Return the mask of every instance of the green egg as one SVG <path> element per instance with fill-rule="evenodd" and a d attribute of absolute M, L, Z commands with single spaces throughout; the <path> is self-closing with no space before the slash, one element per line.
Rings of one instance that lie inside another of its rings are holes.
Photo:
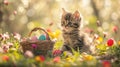
<path fill-rule="evenodd" d="M 40 34 L 39 40 L 46 40 L 46 37 L 43 33 L 41 36 Z"/>

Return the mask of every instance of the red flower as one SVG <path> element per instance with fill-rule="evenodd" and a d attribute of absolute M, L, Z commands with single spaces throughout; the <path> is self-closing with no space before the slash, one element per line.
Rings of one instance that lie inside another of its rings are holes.
<path fill-rule="evenodd" d="M 102 63 L 103 67 L 111 67 L 111 65 L 109 61 L 103 61 Z"/>
<path fill-rule="evenodd" d="M 40 56 L 36 56 L 35 59 L 36 61 L 40 62 L 44 62 L 45 61 L 45 57 L 41 55 Z"/>
<path fill-rule="evenodd" d="M 59 61 L 60 63 L 60 57 L 58 56 L 54 58 L 53 61 L 54 62 L 58 63 Z"/>
<path fill-rule="evenodd" d="M 62 54 L 62 51 L 60 50 L 54 50 L 53 52 L 53 56 L 58 56 Z"/>
<path fill-rule="evenodd" d="M 40 57 L 40 61 L 43 62 L 45 61 L 45 57 L 41 55 Z"/>
<path fill-rule="evenodd" d="M 109 39 L 107 42 L 107 43 L 108 46 L 112 46 L 114 44 L 114 40 L 113 39 Z"/>
<path fill-rule="evenodd" d="M 8 61 L 9 59 L 10 58 L 6 55 L 1 58 L 5 61 Z"/>

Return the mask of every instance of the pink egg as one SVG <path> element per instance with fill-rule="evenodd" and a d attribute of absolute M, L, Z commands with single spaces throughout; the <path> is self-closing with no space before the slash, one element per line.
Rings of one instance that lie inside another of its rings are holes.
<path fill-rule="evenodd" d="M 38 38 L 36 36 L 34 36 L 30 38 L 32 39 L 30 40 L 36 41 L 34 40 L 38 40 Z"/>

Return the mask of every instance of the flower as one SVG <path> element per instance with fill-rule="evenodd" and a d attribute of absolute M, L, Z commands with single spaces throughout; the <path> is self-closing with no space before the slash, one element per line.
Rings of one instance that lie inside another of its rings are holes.
<path fill-rule="evenodd" d="M 93 56 L 89 55 L 85 55 L 84 54 L 83 59 L 89 61 L 93 59 Z"/>
<path fill-rule="evenodd" d="M 74 61 L 72 57 L 68 57 L 67 56 L 66 61 L 71 62 L 73 62 Z"/>
<path fill-rule="evenodd" d="M 5 55 L 1 58 L 5 61 L 8 61 L 9 60 L 9 56 Z"/>
<path fill-rule="evenodd" d="M 59 60 L 61 60 L 59 56 L 58 56 L 54 58 L 53 61 L 53 62 L 57 63 L 61 61 Z"/>
<path fill-rule="evenodd" d="M 45 61 L 45 57 L 41 55 L 40 58 L 41 62 L 44 62 Z"/>
<path fill-rule="evenodd" d="M 107 32 L 103 32 L 104 39 L 106 36 L 108 36 L 108 33 Z"/>
<path fill-rule="evenodd" d="M 10 49 L 13 45 L 13 43 L 9 42 L 7 42 L 7 44 L 9 47 Z"/>
<path fill-rule="evenodd" d="M 27 50 L 24 55 L 27 57 L 32 58 L 34 56 L 32 52 L 28 50 Z"/>
<path fill-rule="evenodd" d="M 111 37 L 109 40 L 108 38 L 107 45 L 108 46 L 112 46 L 114 43 L 114 41 Z"/>
<path fill-rule="evenodd" d="M 16 33 L 13 34 L 15 39 L 20 40 L 21 36 L 20 34 Z"/>
<path fill-rule="evenodd" d="M 45 57 L 41 55 L 40 56 L 36 56 L 35 59 L 36 61 L 40 62 L 44 62 L 45 61 Z"/>
<path fill-rule="evenodd" d="M 118 42 L 118 45 L 120 45 L 120 39 Z"/>
<path fill-rule="evenodd" d="M 4 4 L 7 5 L 9 4 L 8 0 L 4 0 Z"/>
<path fill-rule="evenodd" d="M 94 34 L 94 38 L 96 39 L 100 37 L 99 36 L 98 34 Z"/>
<path fill-rule="evenodd" d="M 52 32 L 50 28 L 49 29 L 48 27 L 47 32 Z"/>
<path fill-rule="evenodd" d="M 9 49 L 9 46 L 5 44 L 2 46 L 4 52 L 7 53 Z"/>
<path fill-rule="evenodd" d="M 10 38 L 8 33 L 3 33 L 5 34 L 1 35 L 3 41 L 4 40 L 9 39 Z"/>
<path fill-rule="evenodd" d="M 40 61 L 40 57 L 38 56 L 36 56 L 35 59 L 36 61 Z"/>
<path fill-rule="evenodd" d="M 116 26 L 113 27 L 113 32 L 117 33 L 118 29 L 118 27 Z"/>
<path fill-rule="evenodd" d="M 103 67 L 111 67 L 111 66 L 110 62 L 106 60 L 107 61 L 103 61 L 102 63 Z"/>
<path fill-rule="evenodd" d="M 98 43 L 100 43 L 104 40 L 103 39 L 102 37 L 98 37 L 97 40 Z"/>
<path fill-rule="evenodd" d="M 58 56 L 62 54 L 62 51 L 60 50 L 54 50 L 53 52 L 53 56 Z"/>
<path fill-rule="evenodd" d="M 15 16 L 17 13 L 16 9 L 13 13 Z"/>
<path fill-rule="evenodd" d="M 56 32 L 48 32 L 48 33 L 52 39 L 57 38 L 58 38 L 61 33 L 61 31 L 59 30 L 54 31 Z"/>
<path fill-rule="evenodd" d="M 38 47 L 37 46 L 36 44 L 32 44 L 32 46 L 34 49 Z"/>

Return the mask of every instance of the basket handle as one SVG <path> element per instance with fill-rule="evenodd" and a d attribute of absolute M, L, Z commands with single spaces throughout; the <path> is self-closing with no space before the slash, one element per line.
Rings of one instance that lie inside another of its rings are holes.
<path fill-rule="evenodd" d="M 33 32 L 39 30 L 43 30 L 41 31 L 45 32 L 46 36 L 46 40 L 50 40 L 49 34 L 45 31 L 46 30 L 40 27 L 35 27 L 37 28 L 32 29 L 30 33 L 28 34 L 29 38 Z"/>

